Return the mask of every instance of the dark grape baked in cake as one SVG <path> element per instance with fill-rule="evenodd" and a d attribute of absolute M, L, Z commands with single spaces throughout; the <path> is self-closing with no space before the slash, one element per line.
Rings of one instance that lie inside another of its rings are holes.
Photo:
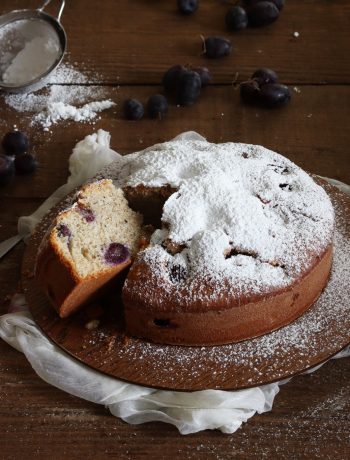
<path fill-rule="evenodd" d="M 124 314 L 127 334 L 163 344 L 198 345 L 215 345 L 243 340 L 266 333 L 289 323 L 311 306 L 327 284 L 332 262 L 332 243 L 334 220 L 333 208 L 326 192 L 309 175 L 283 156 L 259 146 L 235 143 L 215 144 L 204 141 L 176 140 L 151 147 L 141 152 L 121 157 L 81 190 L 89 204 L 86 211 L 79 196 L 73 207 L 60 214 L 42 244 L 37 263 L 38 279 L 61 316 L 66 316 L 87 302 L 104 283 L 122 271 L 129 269 L 122 291 Z M 146 247 L 141 244 L 144 224 L 151 223 L 155 228 Z M 104 205 L 102 189 L 108 184 L 108 205 Z M 71 273 L 62 277 L 65 281 L 60 281 L 60 271 Z M 96 217 L 100 210 L 103 217 L 98 221 Z M 71 228 L 79 229 L 78 236 Z"/>

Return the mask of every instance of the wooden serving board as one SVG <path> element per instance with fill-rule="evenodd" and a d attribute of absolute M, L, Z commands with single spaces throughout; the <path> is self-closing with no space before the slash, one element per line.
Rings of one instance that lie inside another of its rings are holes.
<path fill-rule="evenodd" d="M 267 384 L 293 376 L 326 361 L 350 343 L 350 198 L 334 187 L 322 182 L 331 198 L 336 211 L 336 227 L 334 247 L 334 261 L 330 280 L 327 287 L 315 304 L 301 317 L 287 326 L 263 336 L 235 344 L 210 347 L 186 347 L 155 344 L 125 336 L 123 328 L 121 299 L 104 299 L 101 303 L 104 309 L 98 327 L 92 330 L 85 327 L 94 317 L 91 311 L 82 311 L 66 319 L 59 318 L 38 286 L 33 274 L 38 247 L 55 214 L 62 208 L 62 203 L 56 206 L 42 221 L 29 243 L 24 255 L 22 270 L 22 282 L 30 310 L 37 324 L 50 339 L 69 354 L 91 368 L 125 381 L 146 386 L 172 390 L 189 391 L 209 389 L 235 390 Z"/>

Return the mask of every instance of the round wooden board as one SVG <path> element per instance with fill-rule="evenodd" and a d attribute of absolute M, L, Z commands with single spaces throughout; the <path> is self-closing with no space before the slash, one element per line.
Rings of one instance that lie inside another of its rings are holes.
<path fill-rule="evenodd" d="M 330 280 L 327 287 L 318 300 L 306 313 L 288 326 L 261 337 L 230 345 L 209 347 L 187 347 L 159 345 L 125 336 L 120 315 L 122 308 L 120 300 L 104 301 L 105 312 L 101 318 L 99 326 L 93 330 L 87 330 L 86 325 L 91 319 L 84 310 L 67 319 L 60 319 L 39 288 L 33 275 L 34 265 L 39 244 L 53 217 L 65 205 L 59 204 L 44 218 L 29 243 L 24 255 L 22 271 L 23 288 L 33 317 L 45 334 L 62 349 L 91 368 L 125 381 L 146 386 L 164 389 L 187 391 L 210 389 L 235 390 L 262 385 L 290 377 L 325 361 L 350 343 L 350 198 L 325 182 L 321 182 L 331 197 L 336 213 L 336 224 L 334 261 Z"/>

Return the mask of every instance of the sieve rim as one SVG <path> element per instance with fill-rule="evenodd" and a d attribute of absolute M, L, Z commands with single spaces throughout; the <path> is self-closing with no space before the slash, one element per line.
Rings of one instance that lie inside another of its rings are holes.
<path fill-rule="evenodd" d="M 44 11 L 25 9 L 23 10 L 15 10 L 0 17 L 0 31 L 4 27 L 14 22 L 22 20 L 41 20 L 50 26 L 56 32 L 60 46 L 60 51 L 57 57 L 50 67 L 44 72 L 42 74 L 26 83 L 19 85 L 14 85 L 5 83 L 0 80 L 0 90 L 7 92 L 18 93 L 35 91 L 44 86 L 49 75 L 59 66 L 62 61 L 67 48 L 67 36 L 65 31 L 59 20 Z"/>

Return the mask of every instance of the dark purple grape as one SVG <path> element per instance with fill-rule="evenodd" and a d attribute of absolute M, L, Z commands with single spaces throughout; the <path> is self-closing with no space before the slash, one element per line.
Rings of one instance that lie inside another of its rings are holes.
<path fill-rule="evenodd" d="M 267 1 L 262 1 L 255 4 L 249 9 L 248 14 L 249 20 L 249 24 L 256 27 L 265 26 L 270 24 L 279 18 L 279 11 L 275 4 L 271 2 Z"/>
<path fill-rule="evenodd" d="M 111 265 L 115 265 L 120 264 L 125 262 L 129 259 L 130 255 L 129 249 L 124 245 L 120 243 L 111 243 L 108 247 L 104 254 L 104 257 L 107 263 Z"/>
<path fill-rule="evenodd" d="M 200 77 L 201 81 L 201 86 L 204 87 L 208 85 L 212 79 L 212 77 L 208 68 L 204 67 L 197 67 L 199 68 L 194 68 L 193 71 L 197 73 Z"/>
<path fill-rule="evenodd" d="M 206 57 L 214 59 L 221 58 L 230 54 L 232 50 L 232 45 L 230 40 L 220 37 L 208 37 L 204 42 L 203 47 L 203 51 Z"/>
<path fill-rule="evenodd" d="M 12 131 L 14 132 L 9 132 L 3 137 L 2 144 L 3 149 L 6 155 L 19 155 L 25 153 L 28 149 L 28 144 L 29 146 L 27 135 L 19 131 Z"/>
<path fill-rule="evenodd" d="M 85 220 L 86 222 L 90 223 L 94 221 L 95 221 L 95 214 L 92 209 L 88 208 L 84 206 L 78 206 L 78 209 L 80 213 Z"/>
<path fill-rule="evenodd" d="M 260 90 L 259 86 L 257 82 L 253 80 L 252 80 L 245 82 L 241 83 L 240 88 L 240 95 L 243 101 L 248 104 L 255 104 L 258 102 L 259 98 Z"/>
<path fill-rule="evenodd" d="M 171 93 L 175 94 L 176 93 L 179 80 L 182 74 L 188 70 L 183 66 L 181 65 L 175 65 L 167 70 L 164 75 L 162 81 L 162 82 L 164 89 L 167 93 Z"/>
<path fill-rule="evenodd" d="M 14 175 L 14 163 L 12 159 L 5 155 L 1 154 L 0 155 L 0 185 L 2 185 L 6 184 L 11 180 Z"/>
<path fill-rule="evenodd" d="M 199 4 L 199 0 L 177 0 L 177 4 L 179 11 L 183 14 L 190 14 L 194 12 L 198 9 Z"/>
<path fill-rule="evenodd" d="M 283 6 L 284 6 L 285 0 L 268 0 L 272 3 L 274 3 L 279 10 L 282 10 Z M 244 4 L 248 6 L 252 6 L 257 3 L 259 3 L 265 0 L 245 0 L 244 3 Z"/>
<path fill-rule="evenodd" d="M 198 73 L 194 71 L 186 71 L 181 77 L 179 83 L 177 97 L 177 102 L 182 106 L 188 106 L 192 105 L 196 102 L 200 95 L 201 89 L 201 79 Z"/>
<path fill-rule="evenodd" d="M 260 92 L 260 101 L 263 106 L 270 108 L 276 108 L 281 107 L 289 103 L 290 99 L 291 99 L 291 95 L 290 91 L 288 87 L 284 85 L 275 83 L 270 83 L 272 84 L 267 84 L 262 86 Z"/>
<path fill-rule="evenodd" d="M 260 87 L 261 86 L 265 84 L 272 83 L 277 83 L 278 79 L 277 73 L 272 70 L 267 68 L 262 68 L 257 70 L 253 73 L 253 74 L 251 78 L 257 81 Z"/>
<path fill-rule="evenodd" d="M 38 163 L 36 159 L 33 155 L 27 153 L 25 154 L 15 156 L 14 165 L 17 173 L 20 174 L 31 174 L 37 169 Z"/>
<path fill-rule="evenodd" d="M 148 100 L 147 105 L 147 110 L 150 117 L 151 118 L 157 118 L 161 119 L 165 116 L 168 111 L 168 102 L 166 98 L 162 95 L 160 94 L 156 94 L 151 96 Z"/>
<path fill-rule="evenodd" d="M 284 6 L 285 0 L 269 0 L 272 1 L 274 3 L 279 10 L 280 12 Z"/>
<path fill-rule="evenodd" d="M 71 232 L 67 225 L 63 224 L 60 224 L 57 229 L 58 236 L 61 237 L 71 237 Z"/>
<path fill-rule="evenodd" d="M 225 17 L 225 21 L 227 26 L 229 30 L 234 31 L 238 31 L 244 29 L 248 26 L 248 16 L 246 10 L 240 6 L 232 6 L 227 12 Z"/>
<path fill-rule="evenodd" d="M 135 99 L 128 99 L 124 102 L 123 107 L 123 112 L 126 119 L 131 120 L 139 120 L 143 117 L 144 113 L 144 108 L 142 103 Z"/>

